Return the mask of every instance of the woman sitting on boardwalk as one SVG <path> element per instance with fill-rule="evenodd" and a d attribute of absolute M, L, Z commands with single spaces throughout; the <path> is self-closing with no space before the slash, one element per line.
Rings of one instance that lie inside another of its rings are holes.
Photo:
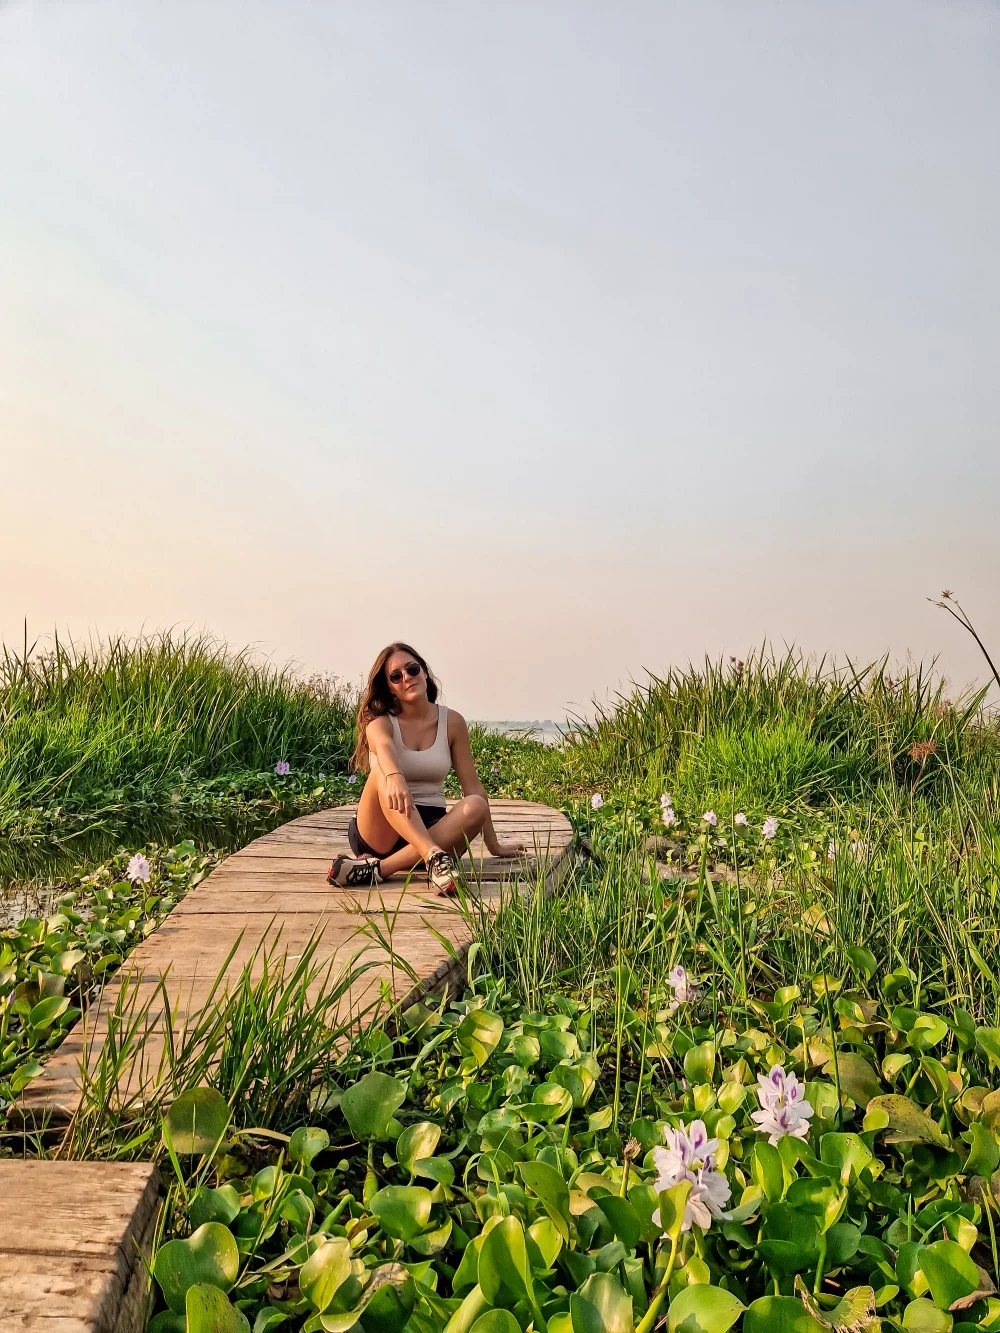
<path fill-rule="evenodd" d="M 343 887 L 367 886 L 424 862 L 428 880 L 442 896 L 456 894 L 451 853 L 460 852 L 481 832 L 490 855 L 508 858 L 526 850 L 516 839 L 498 837 L 493 827 L 487 794 L 474 765 L 466 722 L 460 714 L 436 703 L 440 688 L 423 658 L 408 645 L 396 642 L 385 648 L 374 662 L 358 712 L 354 768 L 371 774 L 361 795 L 356 817 L 349 822 L 349 840 L 353 855 L 339 855 L 328 873 L 328 883 Z M 453 767 L 465 796 L 447 811 L 443 783 Z"/>

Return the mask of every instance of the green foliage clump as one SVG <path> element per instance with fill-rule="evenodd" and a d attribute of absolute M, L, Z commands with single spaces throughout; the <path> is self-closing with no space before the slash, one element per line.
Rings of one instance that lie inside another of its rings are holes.
<path fill-rule="evenodd" d="M 61 1043 L 67 1032 L 135 945 L 155 928 L 189 890 L 199 884 L 219 858 L 212 852 L 200 852 L 190 840 L 171 848 L 147 847 L 144 853 L 121 853 L 79 880 L 60 897 L 55 912 L 46 917 L 25 917 L 13 928 L 0 931 L 0 1113 L 4 1113 L 31 1079 L 42 1071 L 41 1061 Z M 129 867 L 139 873 L 129 879 Z"/>
<path fill-rule="evenodd" d="M 261 787 L 280 760 L 310 772 L 344 770 L 353 741 L 353 694 L 330 679 L 299 680 L 288 670 L 276 670 L 204 637 L 177 637 L 165 634 L 83 648 L 57 644 L 51 652 L 17 654 L 5 646 L 0 662 L 0 830 L 15 828 L 32 811 L 49 815 L 153 798 L 167 799 L 178 786 L 254 772 Z"/>
<path fill-rule="evenodd" d="M 610 991 L 549 994 L 540 1009 L 525 1009 L 488 976 L 478 976 L 460 1003 L 416 1004 L 402 1016 L 399 1032 L 346 1059 L 304 1123 L 286 1135 L 246 1123 L 238 1106 L 207 1085 L 187 1090 L 165 1111 L 158 1157 L 171 1180 L 164 1234 L 151 1261 L 157 1302 L 150 1333 L 287 1328 L 292 1333 L 637 1333 L 698 1331 L 945 1329 L 963 1333 L 997 1327 L 995 1193 L 1000 1156 L 1000 1030 L 979 1027 L 960 1007 L 947 1015 L 921 1007 L 919 980 L 900 971 L 870 989 L 871 961 L 861 950 L 852 965 L 853 981 L 821 975 L 805 986 L 778 987 L 770 999 L 725 1007 L 690 975 L 647 990 L 621 968 Z M 626 1099 L 619 1073 L 623 1063 L 635 1073 Z"/>
<path fill-rule="evenodd" d="M 574 726 L 565 755 L 567 778 L 577 789 L 626 790 L 647 800 L 671 784 L 691 808 L 711 808 L 724 817 L 741 810 L 775 813 L 803 801 L 813 806 L 875 799 L 899 807 L 915 791 L 932 802 L 948 799 L 956 784 L 975 787 L 995 775 L 1000 748 L 997 724 L 982 713 L 985 690 L 954 701 L 947 699 L 944 682 L 920 667 L 892 675 L 885 661 L 863 668 L 827 666 L 791 649 L 783 658 L 762 652 L 743 662 L 711 662 L 656 677 Z"/>

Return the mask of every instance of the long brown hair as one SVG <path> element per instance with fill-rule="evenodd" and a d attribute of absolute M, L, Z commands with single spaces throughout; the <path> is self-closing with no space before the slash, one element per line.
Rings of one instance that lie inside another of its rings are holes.
<path fill-rule="evenodd" d="M 426 661 L 411 645 L 401 642 L 392 642 L 379 653 L 370 671 L 358 710 L 356 726 L 357 734 L 356 745 L 351 762 L 354 769 L 360 772 L 368 772 L 370 767 L 370 757 L 366 731 L 367 725 L 376 718 L 400 713 L 400 703 L 390 688 L 385 670 L 389 658 L 396 652 L 408 653 L 423 668 L 427 681 L 427 697 L 432 704 L 438 698 L 439 686 Z"/>

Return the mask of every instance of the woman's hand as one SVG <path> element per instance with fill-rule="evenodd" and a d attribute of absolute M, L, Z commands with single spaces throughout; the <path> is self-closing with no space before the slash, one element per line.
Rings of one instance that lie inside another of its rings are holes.
<path fill-rule="evenodd" d="M 496 839 L 496 845 L 487 849 L 491 855 L 502 858 L 511 858 L 526 852 L 526 846 L 521 840 L 507 836 L 501 836 Z"/>
<path fill-rule="evenodd" d="M 397 772 L 388 774 L 385 779 L 385 790 L 389 808 L 403 814 L 407 818 L 411 818 L 413 814 L 413 803 L 407 784 L 401 773 Z"/>

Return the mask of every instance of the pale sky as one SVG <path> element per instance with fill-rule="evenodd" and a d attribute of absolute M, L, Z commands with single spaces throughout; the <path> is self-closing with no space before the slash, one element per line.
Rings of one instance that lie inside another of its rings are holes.
<path fill-rule="evenodd" d="M 989 1 L 505 0 L 0 2 L 0 635 L 107 634 L 173 626 L 204 628 L 285 661 L 357 679 L 386 640 L 409 637 L 442 677 L 448 701 L 471 717 L 557 717 L 649 670 L 772 641 L 858 658 L 936 654 L 958 684 L 982 672 L 972 644 L 924 597 L 954 587 L 1000 654 L 1000 448 L 1000 5 Z"/>

